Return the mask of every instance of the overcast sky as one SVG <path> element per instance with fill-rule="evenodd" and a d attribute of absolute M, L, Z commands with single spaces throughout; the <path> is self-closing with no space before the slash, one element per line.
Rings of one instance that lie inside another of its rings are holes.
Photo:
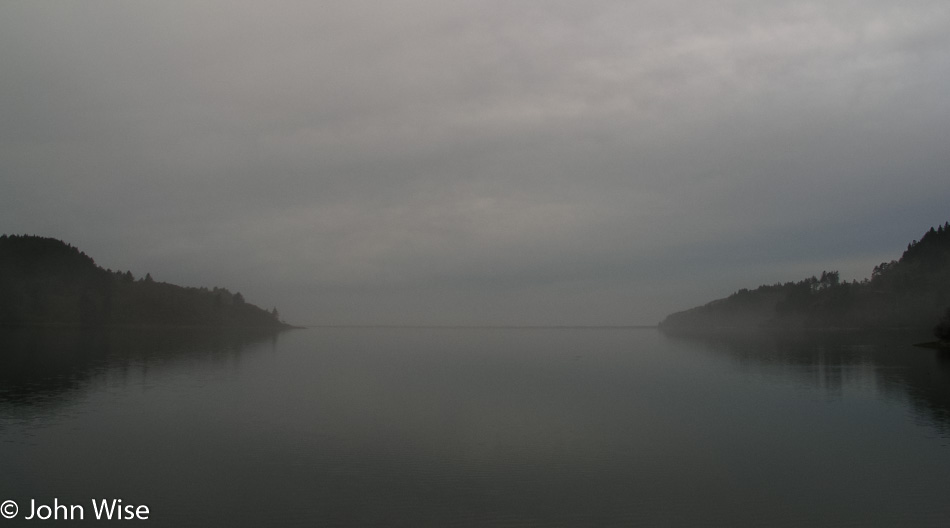
<path fill-rule="evenodd" d="M 943 0 L 768 1 L 583 1 L 109 2 L 7 1 L 0 3 L 0 232 L 57 237 L 81 248 L 102 266 L 190 286 L 224 286 L 298 324 L 654 324 L 667 314 L 758 284 L 794 280 L 836 268 L 847 280 L 868 277 L 874 265 L 897 257 L 911 239 L 950 219 L 950 2 Z"/>

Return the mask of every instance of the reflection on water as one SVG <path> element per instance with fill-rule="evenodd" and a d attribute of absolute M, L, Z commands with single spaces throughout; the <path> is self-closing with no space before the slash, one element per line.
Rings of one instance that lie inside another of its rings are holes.
<path fill-rule="evenodd" d="M 246 347 L 257 343 L 269 342 L 276 346 L 277 333 L 269 329 L 146 328 L 31 327 L 0 326 L 0 404 L 28 406 L 54 405 L 58 402 L 66 402 L 75 397 L 73 393 L 84 390 L 98 377 L 121 379 L 131 376 L 146 377 L 150 369 L 160 369 L 178 361 L 219 361 L 237 360 Z"/>
<path fill-rule="evenodd" d="M 78 331 L 3 330 L 0 363 L 0 499 L 85 502 L 93 498 L 116 497 L 151 508 L 150 526 L 756 526 L 938 526 L 950 517 L 950 448 L 947 433 L 947 364 L 943 356 L 882 336 L 764 337 L 703 340 L 667 337 L 652 329 L 514 329 L 326 328 L 260 335 L 148 330 L 89 334 Z"/>
<path fill-rule="evenodd" d="M 822 389 L 830 396 L 841 395 L 846 387 L 865 387 L 887 397 L 908 400 L 916 411 L 944 432 L 950 431 L 950 351 L 915 347 L 910 344 L 927 338 L 918 334 L 898 332 L 862 332 L 768 333 L 756 333 L 678 337 L 671 338 L 694 342 L 713 352 L 724 354 L 743 368 L 810 385 Z"/>

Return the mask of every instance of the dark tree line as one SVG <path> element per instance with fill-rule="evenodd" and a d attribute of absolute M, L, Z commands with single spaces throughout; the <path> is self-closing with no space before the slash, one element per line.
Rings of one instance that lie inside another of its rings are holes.
<path fill-rule="evenodd" d="M 276 308 L 271 313 L 244 301 L 243 295 L 221 288 L 192 288 L 154 281 L 150 274 L 137 280 L 130 271 L 114 271 L 97 266 L 94 260 L 76 248 L 56 239 L 33 236 L 4 236 L 0 237 L 0 324 L 132 325 L 203 326 L 236 327 L 273 327 L 284 326 L 279 320 Z"/>
<path fill-rule="evenodd" d="M 921 239 L 911 242 L 900 258 L 874 267 L 870 278 L 860 281 L 842 282 L 837 271 L 823 272 L 820 277 L 813 276 L 797 282 L 761 286 L 753 290 L 743 289 L 730 296 L 699 307 L 669 315 L 660 326 L 672 330 L 680 329 L 807 328 L 912 328 L 931 327 L 950 306 L 950 222 L 926 232 Z M 950 313 L 945 324 L 937 329 L 950 327 Z"/>

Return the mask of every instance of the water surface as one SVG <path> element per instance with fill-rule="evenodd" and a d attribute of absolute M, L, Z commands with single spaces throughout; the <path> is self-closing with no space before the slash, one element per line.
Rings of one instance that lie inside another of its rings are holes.
<path fill-rule="evenodd" d="M 320 328 L 269 335 L 242 336 L 148 330 L 96 333 L 67 330 L 3 329 L 0 344 L 0 500 L 14 499 L 24 508 L 31 500 L 87 504 L 94 498 L 114 497 L 150 507 L 149 526 L 896 526 L 945 526 L 950 517 L 950 391 L 950 362 L 940 353 L 908 346 L 902 337 L 863 335 L 702 340 L 668 337 L 652 329 L 510 329 Z"/>

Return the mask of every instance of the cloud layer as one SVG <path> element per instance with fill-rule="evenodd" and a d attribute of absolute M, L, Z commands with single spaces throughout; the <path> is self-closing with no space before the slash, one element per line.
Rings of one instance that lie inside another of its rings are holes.
<path fill-rule="evenodd" d="M 299 323 L 576 324 L 652 324 L 665 314 L 759 283 L 793 280 L 827 269 L 841 269 L 845 278 L 860 278 L 930 226 L 950 219 L 950 99 L 950 5 L 943 1 L 681 2 L 297 2 L 4 3 L 0 8 L 0 225 L 4 232 L 54 235 L 84 249 L 104 265 L 183 284 L 227 286 Z"/>

